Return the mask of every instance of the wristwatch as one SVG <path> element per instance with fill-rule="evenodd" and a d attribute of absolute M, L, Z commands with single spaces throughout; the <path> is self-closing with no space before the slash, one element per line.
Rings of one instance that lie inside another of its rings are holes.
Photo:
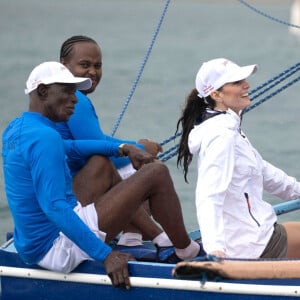
<path fill-rule="evenodd" d="M 124 149 L 123 149 L 125 145 L 123 142 L 122 144 L 120 144 L 118 148 L 120 158 L 121 157 L 128 156 L 124 153 Z"/>

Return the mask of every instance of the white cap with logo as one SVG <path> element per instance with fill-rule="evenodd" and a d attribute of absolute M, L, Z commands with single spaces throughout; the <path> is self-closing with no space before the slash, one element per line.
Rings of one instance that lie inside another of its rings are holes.
<path fill-rule="evenodd" d="M 45 62 L 40 64 L 33 69 L 28 78 L 26 85 L 25 94 L 28 94 L 36 89 L 41 83 L 46 85 L 56 83 L 76 84 L 76 89 L 81 90 L 86 90 L 91 87 L 92 83 L 91 79 L 87 78 L 80 77 L 76 77 L 62 64 L 58 62 L 52 61 L 48 61 L 50 62 Z"/>
<path fill-rule="evenodd" d="M 245 66 L 241 67 L 229 60 L 224 58 L 217 58 L 203 63 L 198 72 L 196 78 L 196 88 L 198 92 L 198 97 L 206 97 L 211 94 L 211 92 L 216 90 L 220 88 L 227 83 L 230 83 L 245 79 L 257 71 L 257 65 L 253 65 Z"/>

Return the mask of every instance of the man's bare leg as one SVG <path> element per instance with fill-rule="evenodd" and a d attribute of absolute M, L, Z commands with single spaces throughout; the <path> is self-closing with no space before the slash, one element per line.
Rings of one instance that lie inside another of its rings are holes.
<path fill-rule="evenodd" d="M 73 181 L 73 191 L 75 194 L 78 201 L 84 206 L 94 202 L 104 193 L 108 191 L 111 187 L 115 185 L 122 180 L 120 176 L 113 165 L 108 158 L 97 155 L 93 155 L 87 162 L 81 170 L 74 176 Z"/>
<path fill-rule="evenodd" d="M 146 199 L 149 199 L 150 210 L 154 218 L 163 228 L 176 248 L 183 249 L 187 247 L 191 241 L 185 228 L 180 203 L 178 197 L 174 188 L 173 183 L 168 170 L 166 166 L 156 162 L 145 165 L 130 177 L 114 186 L 99 198 L 95 205 L 98 215 L 99 225 L 100 229 L 107 233 L 107 240 L 111 240 L 121 231 L 124 226 L 130 222 L 135 223 L 135 213 Z"/>
<path fill-rule="evenodd" d="M 84 206 L 94 202 L 114 186 L 122 181 L 122 180 L 116 169 L 108 158 L 96 155 L 91 157 L 82 169 L 76 175 L 73 180 L 73 190 L 76 195 L 77 200 Z M 152 219 L 141 206 L 137 211 L 134 219 L 134 223 L 127 222 L 125 226 L 119 231 L 138 233 L 142 234 L 144 238 L 151 240 L 158 236 L 163 231 Z M 131 213 L 134 214 L 135 211 Z M 146 202 L 145 205 L 147 207 Z"/>

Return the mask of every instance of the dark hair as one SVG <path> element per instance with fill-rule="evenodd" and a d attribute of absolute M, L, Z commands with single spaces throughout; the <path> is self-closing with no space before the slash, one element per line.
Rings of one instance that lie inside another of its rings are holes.
<path fill-rule="evenodd" d="M 60 50 L 60 60 L 65 59 L 70 55 L 73 49 L 74 44 L 81 42 L 88 42 L 93 43 L 98 45 L 96 41 L 93 39 L 87 36 L 81 35 L 77 35 L 69 38 L 65 41 L 63 43 Z"/>
<path fill-rule="evenodd" d="M 182 111 L 182 114 L 180 118 L 177 123 L 176 134 L 179 130 L 180 124 L 182 127 L 182 132 L 179 144 L 177 162 L 177 166 L 183 166 L 184 174 L 184 178 L 186 182 L 188 182 L 187 177 L 188 172 L 188 168 L 192 160 L 193 155 L 190 152 L 188 146 L 188 137 L 190 132 L 193 128 L 195 124 L 200 124 L 206 119 L 205 116 L 206 109 L 209 108 L 214 109 L 216 104 L 214 100 L 209 96 L 202 98 L 198 96 L 198 91 L 194 88 L 186 98 L 185 106 Z"/>

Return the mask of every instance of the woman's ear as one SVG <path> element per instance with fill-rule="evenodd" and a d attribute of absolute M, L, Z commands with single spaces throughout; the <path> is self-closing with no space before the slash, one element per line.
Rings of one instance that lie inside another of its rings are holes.
<path fill-rule="evenodd" d="M 213 91 L 210 95 L 210 96 L 214 101 L 219 102 L 221 98 L 220 95 L 221 94 L 217 91 Z"/>

